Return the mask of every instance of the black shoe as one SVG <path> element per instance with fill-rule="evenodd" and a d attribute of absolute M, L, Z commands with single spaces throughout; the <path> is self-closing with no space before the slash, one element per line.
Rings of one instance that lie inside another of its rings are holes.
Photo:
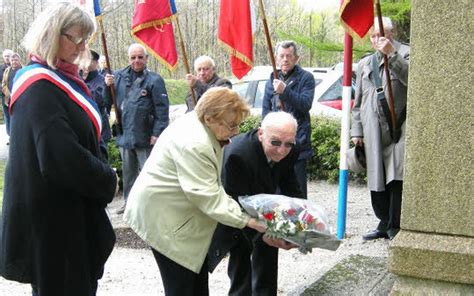
<path fill-rule="evenodd" d="M 387 231 L 388 236 L 390 240 L 393 240 L 398 233 L 400 229 L 398 228 L 396 229 L 392 229 Z"/>
<path fill-rule="evenodd" d="M 362 236 L 363 240 L 366 241 L 373 240 L 381 238 L 389 238 L 389 237 L 386 232 L 382 232 L 378 230 L 374 230 L 374 231 L 368 233 Z"/>

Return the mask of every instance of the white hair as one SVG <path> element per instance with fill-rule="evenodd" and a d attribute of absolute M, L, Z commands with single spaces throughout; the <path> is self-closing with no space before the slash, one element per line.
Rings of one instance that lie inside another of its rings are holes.
<path fill-rule="evenodd" d="M 387 30 L 392 31 L 393 27 L 393 25 L 392 20 L 388 17 L 382 17 L 382 21 L 384 30 Z M 379 26 L 378 17 L 375 17 L 374 20 L 374 24 L 372 29 L 375 31 L 380 31 L 379 28 Z"/>
<path fill-rule="evenodd" d="M 203 55 L 199 57 L 194 61 L 194 69 L 196 70 L 198 66 L 199 65 L 203 63 L 211 64 L 212 68 L 215 68 L 215 62 L 211 57 L 204 55 Z"/>
<path fill-rule="evenodd" d="M 149 56 L 148 55 L 146 48 L 141 44 L 137 43 L 134 43 L 130 45 L 128 49 L 128 56 L 130 56 L 131 52 L 134 48 L 139 48 L 143 49 L 144 53 L 145 56 Z"/>
<path fill-rule="evenodd" d="M 5 49 L 2 54 L 3 56 L 7 55 L 11 55 L 10 56 L 14 53 L 11 49 Z"/>
<path fill-rule="evenodd" d="M 278 111 L 280 112 L 271 112 L 267 114 L 264 118 L 261 123 L 261 127 L 264 132 L 270 128 L 278 128 L 285 125 L 289 123 L 293 125 L 296 132 L 297 128 L 297 122 L 293 115 L 289 113 L 282 111 Z"/>

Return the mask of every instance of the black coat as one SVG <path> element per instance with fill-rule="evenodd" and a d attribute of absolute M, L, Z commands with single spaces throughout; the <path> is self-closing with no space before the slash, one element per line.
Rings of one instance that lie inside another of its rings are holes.
<path fill-rule="evenodd" d="M 237 200 L 238 196 L 259 194 L 263 193 L 272 194 L 278 193 L 293 197 L 301 197 L 302 195 L 294 170 L 294 165 L 298 158 L 299 152 L 298 146 L 294 147 L 287 156 L 271 168 L 264 153 L 261 143 L 258 138 L 257 129 L 240 135 L 233 138 L 231 144 L 225 147 L 224 152 L 224 162 L 222 174 L 222 180 L 227 193 Z M 209 270 L 212 271 L 238 240 L 237 239 L 241 234 L 242 230 L 219 224 L 214 234 L 208 254 L 208 262 Z M 251 229 L 245 227 L 245 232 L 258 237 L 258 233 Z"/>
<path fill-rule="evenodd" d="M 47 80 L 39 80 L 30 85 L 12 106 L 10 147 L 8 164 L 6 170 L 0 237 L 0 275 L 7 279 L 28 283 L 37 284 L 42 295 L 68 295 L 87 296 L 93 294 L 94 284 L 103 274 L 103 267 L 115 244 L 115 236 L 105 210 L 106 205 L 113 199 L 116 185 L 116 175 L 109 165 L 99 160 L 99 143 L 93 124 L 85 112 L 62 91 Z"/>

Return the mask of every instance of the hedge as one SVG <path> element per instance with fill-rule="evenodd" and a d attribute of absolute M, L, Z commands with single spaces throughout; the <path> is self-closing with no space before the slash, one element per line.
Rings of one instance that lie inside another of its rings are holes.
<path fill-rule="evenodd" d="M 309 161 L 308 166 L 308 178 L 311 180 L 326 180 L 329 182 L 334 183 L 338 182 L 339 170 L 340 142 L 340 120 L 331 117 L 319 116 L 313 116 L 311 120 L 312 130 L 311 138 L 314 155 Z M 240 124 L 240 132 L 243 133 L 260 126 L 260 116 L 250 116 Z M 109 144 L 109 163 L 120 172 L 120 156 L 113 140 Z M 365 174 L 357 174 L 350 172 L 349 177 L 350 179 L 359 183 L 365 183 L 366 179 Z"/>

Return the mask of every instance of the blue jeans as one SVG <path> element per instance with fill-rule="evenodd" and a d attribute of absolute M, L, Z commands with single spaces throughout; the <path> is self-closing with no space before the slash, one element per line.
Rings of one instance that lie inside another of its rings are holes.
<path fill-rule="evenodd" d="M 123 189 L 123 193 L 125 202 L 126 202 L 130 191 L 135 181 L 143 167 L 147 159 L 151 152 L 152 147 L 148 148 L 141 148 L 129 149 L 119 148 L 122 159 Z"/>

